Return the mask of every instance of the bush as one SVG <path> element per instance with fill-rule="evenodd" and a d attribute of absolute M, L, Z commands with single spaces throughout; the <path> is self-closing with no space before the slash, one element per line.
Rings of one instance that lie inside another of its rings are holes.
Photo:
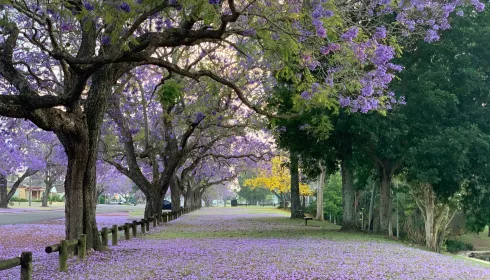
<path fill-rule="evenodd" d="M 304 212 L 306 213 L 304 214 L 309 214 L 313 216 L 316 216 L 316 201 L 312 203 L 306 207 Z"/>
<path fill-rule="evenodd" d="M 59 194 L 51 194 L 50 198 L 49 196 L 49 201 L 52 202 L 63 202 L 64 200 L 64 198 Z"/>
<path fill-rule="evenodd" d="M 28 200 L 23 198 L 13 197 L 12 197 L 10 201 L 15 202 L 28 202 Z"/>
<path fill-rule="evenodd" d="M 448 240 L 445 242 L 446 250 L 447 251 L 453 253 L 455 253 L 461 251 L 470 251 L 474 249 L 473 245 L 471 244 L 458 241 L 454 240 Z"/>

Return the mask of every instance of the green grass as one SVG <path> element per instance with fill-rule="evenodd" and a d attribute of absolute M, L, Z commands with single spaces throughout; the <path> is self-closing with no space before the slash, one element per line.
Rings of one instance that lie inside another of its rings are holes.
<path fill-rule="evenodd" d="M 490 251 L 490 237 L 488 237 L 488 230 L 489 230 L 488 226 L 486 227 L 485 227 L 484 231 L 478 234 L 471 234 L 473 233 L 463 235 L 456 238 L 455 239 L 462 242 L 471 244 L 473 245 L 475 250 L 482 251 Z"/>
<path fill-rule="evenodd" d="M 279 214 L 283 217 L 264 217 L 251 219 L 239 218 L 232 223 L 243 221 L 243 224 L 260 225 L 258 228 L 253 226 L 236 229 L 226 227 L 226 220 L 224 226 L 215 227 L 202 228 L 198 224 L 194 224 L 194 220 L 198 217 L 192 217 L 190 222 L 169 225 L 164 231 L 156 234 L 149 235 L 148 238 L 161 239 L 165 239 L 186 238 L 190 239 L 211 238 L 223 239 L 224 238 L 291 238 L 295 239 L 310 238 L 318 238 L 334 240 L 350 240 L 365 241 L 376 240 L 388 242 L 396 242 L 383 236 L 366 233 L 348 233 L 339 231 L 340 226 L 332 224 L 326 221 L 309 220 L 306 227 L 303 219 L 289 219 L 290 213 L 282 210 L 269 208 L 249 206 L 240 208 L 249 214 L 257 214 L 270 213 Z M 219 226 L 220 222 L 216 221 Z"/>

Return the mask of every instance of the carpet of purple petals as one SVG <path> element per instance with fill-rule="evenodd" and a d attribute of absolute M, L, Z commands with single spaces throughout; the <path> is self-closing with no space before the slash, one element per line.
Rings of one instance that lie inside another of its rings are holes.
<path fill-rule="evenodd" d="M 295 236 L 290 238 L 276 235 L 276 231 L 285 232 L 304 231 L 306 227 L 300 222 L 276 222 L 285 215 L 278 211 L 253 211 L 241 208 L 212 208 L 199 210 L 155 229 L 151 228 L 150 235 L 128 241 L 121 240 L 118 246 L 111 247 L 108 251 L 91 253 L 86 261 L 80 263 L 74 258 L 69 259 L 69 271 L 65 273 L 57 273 L 57 255 L 48 255 L 42 252 L 42 248 L 49 243 L 58 240 L 63 229 L 62 220 L 53 221 L 45 225 L 4 226 L 0 227 L 1 244 L 0 249 L 1 254 L 0 259 L 18 255 L 21 250 L 34 250 L 34 279 L 490 279 L 490 269 L 475 263 L 413 248 L 392 242 L 372 239 L 340 238 L 329 238 L 329 234 L 304 237 Z M 98 219 L 100 225 L 122 224 L 126 218 L 105 216 Z M 19 269 L 11 269 L 0 273 L 0 279 L 19 279 Z M 18 241 L 20 236 L 33 231 L 39 232 L 24 246 Z M 307 227 L 312 231 L 326 230 L 319 227 Z M 258 231 L 266 233 L 258 236 L 252 233 Z M 245 235 L 238 238 L 240 232 Z M 186 238 L 179 237 L 179 232 Z"/>

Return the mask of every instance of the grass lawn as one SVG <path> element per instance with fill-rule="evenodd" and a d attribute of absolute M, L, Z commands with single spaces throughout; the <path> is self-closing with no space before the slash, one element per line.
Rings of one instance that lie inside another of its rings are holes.
<path fill-rule="evenodd" d="M 490 237 L 488 237 L 488 230 L 489 230 L 488 226 L 486 226 L 484 231 L 478 234 L 467 234 L 460 236 L 456 238 L 455 239 L 462 242 L 471 244 L 473 245 L 475 250 L 482 251 L 490 251 Z"/>

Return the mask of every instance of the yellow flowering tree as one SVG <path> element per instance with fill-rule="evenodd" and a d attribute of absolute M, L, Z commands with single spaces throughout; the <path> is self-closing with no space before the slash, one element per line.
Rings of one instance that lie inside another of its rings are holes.
<path fill-rule="evenodd" d="M 253 178 L 247 179 L 245 180 L 244 185 L 251 188 L 262 187 L 268 189 L 282 201 L 284 206 L 286 201 L 290 197 L 291 187 L 291 178 L 289 168 L 286 166 L 287 162 L 287 158 L 282 156 L 276 156 L 271 161 L 271 170 L 265 170 L 261 169 L 256 171 L 257 176 Z M 300 196 L 306 196 L 314 194 L 308 185 L 300 183 Z"/>

